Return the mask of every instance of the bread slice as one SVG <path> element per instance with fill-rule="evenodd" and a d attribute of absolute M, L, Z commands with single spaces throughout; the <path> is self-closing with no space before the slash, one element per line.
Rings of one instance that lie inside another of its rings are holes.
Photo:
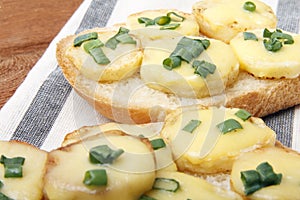
<path fill-rule="evenodd" d="M 49 153 L 49 158 L 47 168 L 47 173 L 45 177 L 45 194 L 48 199 L 99 199 L 116 200 L 121 198 L 127 200 L 136 199 L 145 192 L 151 189 L 155 176 L 155 162 L 152 149 L 148 140 L 140 137 L 129 136 L 119 131 L 108 131 L 103 133 L 85 139 L 85 140 L 62 147 Z M 124 152 L 111 163 L 95 164 L 89 161 L 89 150 L 100 145 L 106 145 L 113 150 L 122 149 Z M 83 183 L 85 173 L 89 170 L 105 170 L 107 175 L 107 185 L 87 185 Z"/>
<path fill-rule="evenodd" d="M 39 200 L 43 198 L 43 189 L 44 183 L 43 178 L 46 172 L 47 152 L 40 150 L 37 148 L 26 143 L 21 142 L 17 141 L 0 141 L 0 156 L 4 156 L 8 158 L 21 157 L 25 158 L 24 165 L 23 163 L 22 170 L 23 176 L 19 178 L 4 178 L 4 168 L 3 164 L 0 164 L 0 180 L 4 185 L 0 188 L 0 192 L 11 199 L 26 200 L 28 199 L 33 200 Z"/>
<path fill-rule="evenodd" d="M 300 103 L 300 76 L 292 79 L 263 79 L 257 78 L 246 72 L 240 71 L 237 81 L 230 87 L 226 88 L 222 94 L 206 98 L 196 99 L 178 97 L 172 94 L 167 94 L 147 87 L 142 81 L 138 72 L 126 79 L 109 83 L 101 83 L 88 79 L 77 69 L 72 61 L 65 56 L 67 48 L 72 44 L 72 37 L 68 37 L 58 42 L 56 54 L 57 59 L 65 77 L 77 92 L 81 96 L 86 100 L 100 113 L 106 117 L 115 121 L 125 123 L 146 123 L 150 122 L 163 121 L 167 113 L 179 107 L 198 104 L 206 106 L 221 106 L 241 108 L 245 109 L 257 117 L 262 117 L 275 112 L 282 110 Z"/>

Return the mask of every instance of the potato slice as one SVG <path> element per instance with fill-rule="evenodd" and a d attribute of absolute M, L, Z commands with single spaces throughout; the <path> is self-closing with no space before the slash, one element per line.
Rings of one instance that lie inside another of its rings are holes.
<path fill-rule="evenodd" d="M 0 141 L 0 156 L 3 155 L 8 158 L 19 157 L 24 157 L 25 161 L 22 167 L 23 173 L 23 178 L 4 178 L 4 168 L 3 164 L 0 164 L 0 179 L 4 186 L 0 189 L 0 192 L 12 199 L 25 200 L 38 200 L 42 199 L 43 195 L 43 178 L 46 171 L 47 152 L 38 149 L 26 143 L 16 141 L 8 142 L 4 141 Z"/>

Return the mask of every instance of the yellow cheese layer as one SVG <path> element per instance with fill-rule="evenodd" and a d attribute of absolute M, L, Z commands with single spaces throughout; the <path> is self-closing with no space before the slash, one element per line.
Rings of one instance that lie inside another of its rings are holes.
<path fill-rule="evenodd" d="M 112 49 L 105 47 L 101 47 L 103 51 L 106 56 L 110 61 L 110 63 L 106 65 L 101 65 L 96 63 L 91 55 L 89 55 L 84 49 L 82 44 L 80 47 L 74 47 L 72 42 L 66 52 L 66 56 L 83 75 L 89 79 L 96 81 L 105 82 L 115 81 L 123 79 L 129 77 L 139 69 L 142 59 L 143 55 L 139 47 L 139 41 L 135 38 L 137 41 L 137 45 L 133 44 L 118 44 L 116 49 Z M 103 31 L 103 30 L 98 32 L 98 38 L 104 43 L 113 36 L 118 32 L 110 30 Z"/>
<path fill-rule="evenodd" d="M 300 35 L 296 35 L 291 33 L 287 33 L 293 35 L 294 43 L 289 45 L 284 45 L 279 51 L 275 52 L 268 51 L 264 46 L 263 41 L 263 30 L 253 30 L 248 32 L 254 33 L 257 37 L 259 41 L 249 40 L 244 40 L 243 34 L 241 33 L 234 38 L 230 43 L 239 59 L 240 63 L 240 68 L 258 77 L 273 78 L 296 78 L 300 73 Z"/>
<path fill-rule="evenodd" d="M 190 63 L 183 61 L 181 62 L 181 66 L 170 70 L 165 69 L 162 64 L 164 59 L 168 58 L 175 48 L 181 37 L 169 37 L 161 35 L 162 38 L 158 38 L 155 42 L 150 43 L 144 51 L 144 57 L 141 69 L 141 78 L 149 87 L 168 93 L 172 93 L 180 97 L 199 98 L 210 96 L 222 93 L 227 85 L 233 84 L 238 74 L 239 66 L 238 61 L 230 46 L 220 41 L 216 40 L 210 39 L 210 46 L 194 60 L 203 60 L 216 65 L 217 69 L 213 74 L 209 74 L 206 78 L 202 78 L 201 76 L 194 73 L 195 70 Z M 196 38 L 200 40 L 205 38 Z"/>
<path fill-rule="evenodd" d="M 196 177 L 182 173 L 178 172 L 161 172 L 157 174 L 157 178 L 164 178 L 173 179 L 179 182 L 179 188 L 176 192 L 172 192 L 161 190 L 154 190 L 154 189 L 144 194 L 150 197 L 161 200 L 170 200 L 168 199 L 177 200 L 193 199 L 202 200 L 206 200 L 211 199 L 218 200 L 229 199 L 233 200 L 242 199 L 240 196 L 233 192 L 226 190 L 221 189 L 214 186 L 202 179 L 198 177 Z"/>
<path fill-rule="evenodd" d="M 154 28 L 158 29 L 161 27 L 157 25 L 145 27 L 145 24 L 141 24 L 138 22 L 138 18 L 142 17 L 146 17 L 151 19 L 155 19 L 156 17 L 165 16 L 166 16 L 168 12 L 174 12 L 180 15 L 181 16 L 185 17 L 185 20 L 183 22 L 171 21 L 171 23 L 180 23 L 179 27 L 175 29 L 175 31 L 183 35 L 191 35 L 198 36 L 199 34 L 199 28 L 197 23 L 193 15 L 191 14 L 184 13 L 180 11 L 176 10 L 149 10 L 133 14 L 128 16 L 127 21 L 127 26 L 132 30 L 137 29 L 150 28 Z M 163 31 L 165 30 L 160 30 Z"/>
<path fill-rule="evenodd" d="M 258 165 L 264 162 L 268 162 L 272 167 L 275 173 L 281 173 L 282 177 L 281 184 L 277 185 L 268 186 L 261 189 L 248 196 L 249 199 L 265 200 L 278 199 L 299 199 L 300 189 L 300 174 L 299 170 L 300 166 L 300 157 L 298 153 L 292 152 L 288 152 L 285 150 L 273 147 L 274 148 L 267 148 L 258 150 L 244 154 L 234 163 L 231 175 L 231 183 L 235 190 L 241 194 L 244 194 L 244 187 L 241 180 L 240 175 L 240 171 L 251 170 L 255 170 Z"/>
<path fill-rule="evenodd" d="M 216 108 L 212 107 L 207 109 L 197 109 L 195 108 L 188 110 L 174 112 L 168 116 L 165 125 L 162 130 L 162 137 L 166 139 L 169 142 L 173 152 L 175 161 L 176 161 L 180 170 L 186 170 L 198 173 L 214 173 L 228 171 L 231 169 L 233 162 L 240 153 L 250 151 L 257 148 L 265 146 L 273 146 L 275 142 L 275 133 L 271 129 L 267 127 L 261 119 L 252 117 L 244 122 L 234 114 L 240 109 Z M 223 134 L 216 126 L 228 119 L 235 119 L 241 124 L 242 128 Z M 201 124 L 191 133 L 183 130 L 183 128 L 192 120 L 200 120 Z"/>
<path fill-rule="evenodd" d="M 50 153 L 50 159 L 55 161 L 55 165 L 51 166 L 50 167 L 46 176 L 45 190 L 50 200 L 51 199 L 119 199 L 122 194 L 122 199 L 127 200 L 137 199 L 140 195 L 151 188 L 155 175 L 155 164 L 153 154 L 149 149 L 149 147 L 138 138 L 129 136 L 111 135 L 105 135 L 101 137 L 98 136 L 93 139 L 91 138 L 80 143 L 72 145 L 64 150 L 58 150 Z M 90 163 L 89 158 L 89 149 L 96 146 L 106 144 L 113 149 L 123 149 L 125 152 L 110 165 L 98 165 Z M 83 180 L 85 172 L 92 169 L 105 169 L 107 174 L 108 180 L 107 186 L 89 187 L 83 184 Z"/>

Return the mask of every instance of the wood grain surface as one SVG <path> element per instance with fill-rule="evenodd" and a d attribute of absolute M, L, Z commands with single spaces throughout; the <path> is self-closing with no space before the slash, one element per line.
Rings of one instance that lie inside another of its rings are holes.
<path fill-rule="evenodd" d="M 17 88 L 23 81 L 27 74 L 44 52 L 52 40 L 82 2 L 83 0 L 11 0 L 0 0 L 0 110 Z"/>

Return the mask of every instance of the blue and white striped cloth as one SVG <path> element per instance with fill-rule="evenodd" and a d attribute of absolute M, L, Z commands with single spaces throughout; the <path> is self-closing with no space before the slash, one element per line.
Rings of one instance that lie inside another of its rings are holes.
<path fill-rule="evenodd" d="M 81 31 L 88 28 L 110 26 L 116 23 L 124 22 L 129 14 L 147 9 L 170 8 L 175 8 L 187 12 L 191 12 L 191 7 L 196 0 L 167 0 L 163 1 L 159 0 L 118 0 L 85 0 L 69 20 L 57 36 L 51 43 L 45 53 L 29 73 L 26 79 L 23 83 L 17 90 L 12 98 L 5 104 L 0 113 L 0 140 L 19 140 L 27 142 L 47 151 L 59 147 L 65 135 L 83 126 L 95 125 L 110 121 L 93 110 L 93 108 L 77 95 L 65 79 L 60 69 L 57 65 L 55 54 L 56 43 L 65 36 Z M 277 132 L 277 137 L 282 143 L 299 151 L 300 151 L 300 107 L 299 106 L 284 110 L 264 118 L 267 125 Z M 299 32 L 300 12 L 300 0 L 263 0 L 275 10 L 278 18 L 278 27 L 284 30 L 295 32 Z"/>

